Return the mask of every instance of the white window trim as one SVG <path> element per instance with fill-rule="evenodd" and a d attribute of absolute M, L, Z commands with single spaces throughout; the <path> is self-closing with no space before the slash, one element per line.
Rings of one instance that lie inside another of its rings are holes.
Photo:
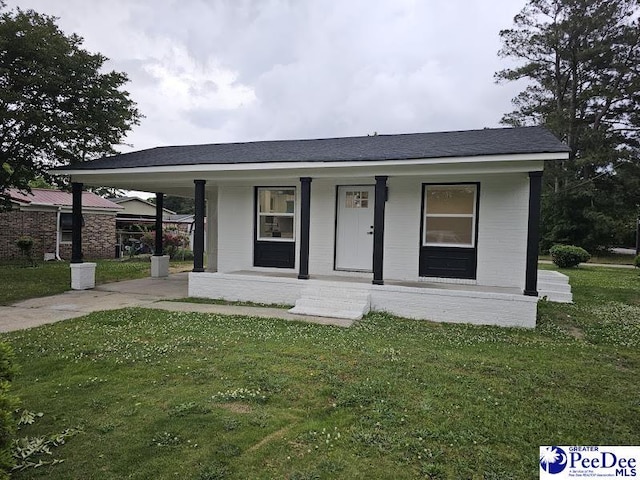
<path fill-rule="evenodd" d="M 296 242 L 296 217 L 295 219 L 297 204 L 297 191 L 295 187 L 288 186 L 282 187 L 275 186 L 273 187 L 257 187 L 256 198 L 256 237 L 257 241 L 279 242 L 292 243 Z M 260 212 L 260 192 L 266 190 L 294 190 L 294 213 Z M 262 216 L 285 217 L 289 217 L 293 219 L 293 238 L 263 237 L 260 236 L 260 219 Z"/>
<path fill-rule="evenodd" d="M 467 248 L 475 248 L 476 242 L 477 211 L 478 197 L 478 185 L 474 183 L 461 183 L 459 184 L 431 184 L 425 185 L 423 192 L 423 213 L 424 211 L 422 238 L 422 245 L 426 247 L 444 247 Z M 462 186 L 472 186 L 474 189 L 474 193 L 473 212 L 470 214 L 427 214 L 427 191 L 429 187 L 433 187 L 435 186 L 451 187 Z M 442 243 L 426 242 L 427 227 L 427 223 L 426 219 L 429 217 L 434 218 L 471 218 L 472 222 L 471 243 L 466 244 L 456 243 Z"/>

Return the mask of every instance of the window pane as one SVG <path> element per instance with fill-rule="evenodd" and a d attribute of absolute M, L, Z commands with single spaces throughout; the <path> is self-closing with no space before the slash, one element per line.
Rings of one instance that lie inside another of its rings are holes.
<path fill-rule="evenodd" d="M 475 185 L 443 185 L 435 186 L 431 185 L 426 187 L 426 214 L 473 214 L 474 209 L 476 188 Z"/>
<path fill-rule="evenodd" d="M 347 191 L 346 194 L 345 208 L 368 208 L 368 191 Z"/>
<path fill-rule="evenodd" d="M 473 245 L 473 217 L 466 218 L 454 217 L 426 217 L 426 240 L 427 244 L 443 244 L 466 245 Z"/>
<path fill-rule="evenodd" d="M 72 214 L 70 213 L 61 213 L 60 216 L 60 225 L 61 229 L 71 229 L 72 227 Z"/>
<path fill-rule="evenodd" d="M 259 218 L 260 225 L 259 226 L 259 234 L 260 238 L 274 238 L 293 239 L 293 226 L 294 220 L 292 216 L 262 215 Z"/>
<path fill-rule="evenodd" d="M 295 189 L 259 189 L 259 213 L 294 213 L 295 197 Z"/>

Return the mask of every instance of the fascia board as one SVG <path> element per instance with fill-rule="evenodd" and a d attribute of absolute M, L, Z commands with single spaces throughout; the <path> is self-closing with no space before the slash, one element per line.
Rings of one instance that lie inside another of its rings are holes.
<path fill-rule="evenodd" d="M 238 171 L 273 171 L 278 170 L 335 169 L 355 168 L 363 169 L 405 166 L 455 164 L 479 164 L 497 162 L 511 162 L 557 160 L 568 159 L 569 154 L 565 152 L 553 153 L 522 154 L 514 155 L 494 155 L 463 157 L 445 157 L 401 160 L 369 161 L 300 162 L 239 163 L 231 164 L 203 164 L 138 167 L 88 170 L 84 169 L 57 171 L 49 171 L 55 175 L 76 175 L 80 176 L 101 175 L 125 175 L 141 173 L 186 173 Z"/>

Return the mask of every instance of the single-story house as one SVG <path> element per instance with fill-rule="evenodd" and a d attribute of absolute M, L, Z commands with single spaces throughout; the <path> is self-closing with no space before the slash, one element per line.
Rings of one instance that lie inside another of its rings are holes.
<path fill-rule="evenodd" d="M 0 213 L 0 258 L 15 258 L 21 254 L 15 242 L 20 236 L 31 236 L 34 240 L 34 254 L 35 258 L 56 259 L 70 259 L 72 242 L 72 197 L 71 193 L 58 190 L 34 188 L 31 193 L 8 189 L 5 193 L 12 205 L 12 210 Z M 91 192 L 83 192 L 82 199 L 83 238 L 84 254 L 86 258 L 114 258 L 116 215 L 122 208 L 118 205 Z"/>
<path fill-rule="evenodd" d="M 535 325 L 538 291 L 537 263 L 541 181 L 544 162 L 567 159 L 570 150 L 542 126 L 466 131 L 161 147 L 117 155 L 56 170 L 58 174 L 71 175 L 77 193 L 83 184 L 138 190 L 193 197 L 196 205 L 195 223 L 194 268 L 189 277 L 189 292 L 191 296 L 295 305 L 294 313 L 357 318 L 370 309 L 386 311 L 409 318 L 531 327 Z M 204 211 L 207 215 L 207 257 L 204 265 Z"/>

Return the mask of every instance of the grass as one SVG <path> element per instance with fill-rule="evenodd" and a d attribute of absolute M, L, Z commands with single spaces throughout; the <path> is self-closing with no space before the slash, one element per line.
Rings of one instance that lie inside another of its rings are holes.
<path fill-rule="evenodd" d="M 7 305 L 24 299 L 59 294 L 70 289 L 71 276 L 69 262 L 48 262 L 39 264 L 34 267 L 25 267 L 23 262 L 15 262 L 5 261 L 0 264 L 0 283 L 3 287 L 0 291 L 0 305 Z M 97 260 L 96 275 L 96 284 L 102 284 L 117 281 L 141 278 L 149 276 L 150 272 L 150 264 L 147 257 L 146 261 L 126 260 Z M 193 263 L 188 262 L 172 262 L 173 267 L 179 269 L 189 268 Z"/>
<path fill-rule="evenodd" d="M 98 313 L 39 328 L 2 335 L 14 348 L 22 370 L 12 387 L 28 411 L 44 414 L 20 429 L 20 436 L 45 437 L 66 432 L 61 446 L 51 447 L 51 455 L 33 455 L 33 460 L 65 462 L 14 472 L 14 479 L 174 479 L 326 479 L 340 478 L 537 479 L 539 445 L 640 445 L 640 406 L 637 374 L 640 367 L 640 277 L 636 270 L 581 268 L 569 270 L 576 300 L 575 305 L 540 303 L 538 328 L 532 330 L 440 324 L 405 320 L 374 312 L 350 329 L 265 319 L 134 309 Z"/>
<path fill-rule="evenodd" d="M 169 301 L 184 303 L 206 304 L 217 305 L 232 305 L 236 306 L 259 307 L 289 309 L 293 307 L 293 305 L 283 304 L 259 303 L 248 301 L 233 301 L 222 299 L 214 299 L 195 297 L 188 297 L 186 298 L 177 299 Z"/>

